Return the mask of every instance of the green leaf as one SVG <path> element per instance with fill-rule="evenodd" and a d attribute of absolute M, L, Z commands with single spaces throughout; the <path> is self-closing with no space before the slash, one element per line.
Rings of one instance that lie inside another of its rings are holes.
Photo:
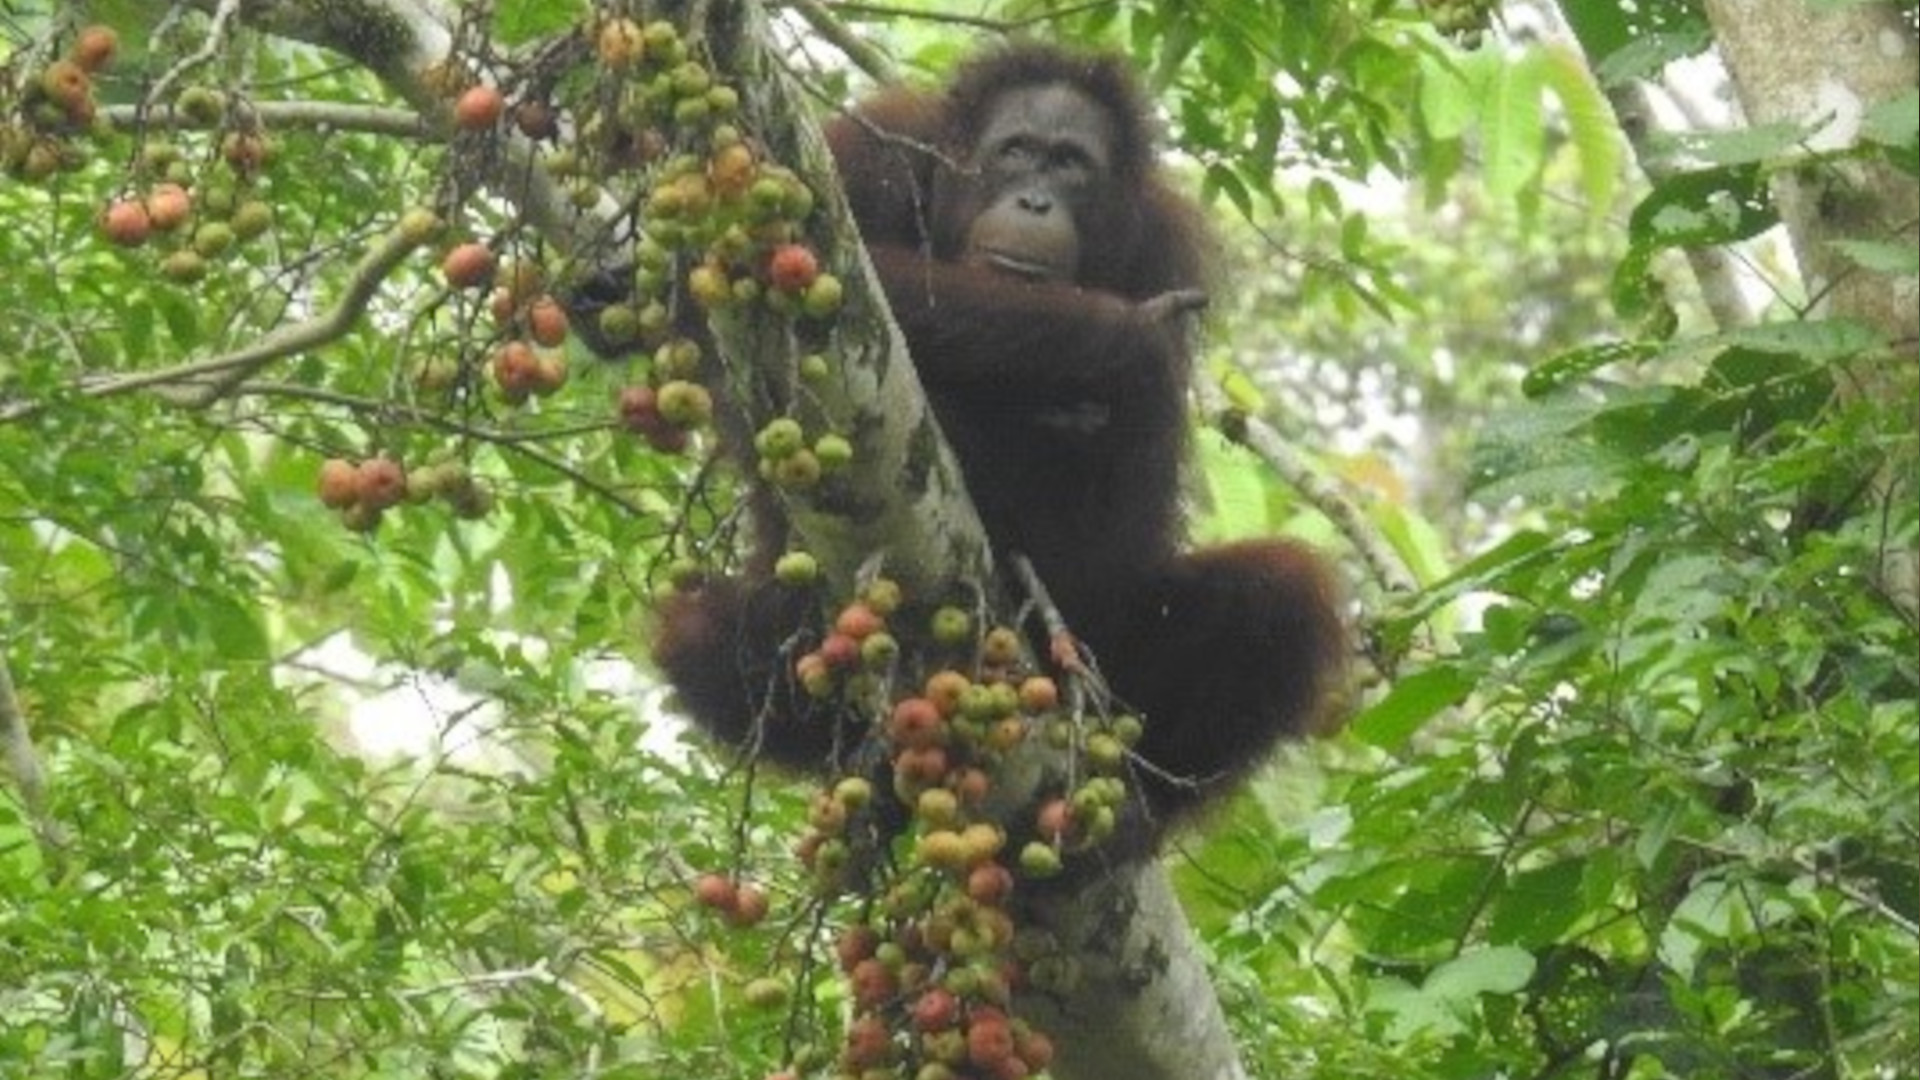
<path fill-rule="evenodd" d="M 1602 225 L 1610 211 L 1623 171 L 1623 147 L 1612 109 L 1580 57 L 1572 50 L 1558 45 L 1542 49 L 1542 73 L 1546 83 L 1559 100 L 1571 143 L 1578 153 L 1580 185 L 1587 202 L 1590 225 Z"/>
<path fill-rule="evenodd" d="M 1517 61 L 1498 65 L 1488 86 L 1481 113 L 1483 149 L 1482 164 L 1486 186 L 1497 198 L 1512 199 L 1535 178 L 1543 161 L 1545 131 L 1541 109 L 1541 92 L 1544 81 L 1544 65 L 1540 52 L 1528 52 Z"/>
<path fill-rule="evenodd" d="M 1482 994 L 1512 994 L 1524 989 L 1534 972 L 1537 963 L 1532 954 L 1516 946 L 1496 946 L 1467 952 L 1438 966 L 1428 977 L 1422 986 L 1423 994 L 1448 1002 L 1467 1003 Z"/>
<path fill-rule="evenodd" d="M 1658 346 L 1651 343 L 1635 341 L 1610 341 L 1573 349 L 1550 358 L 1527 373 L 1522 380 L 1522 390 L 1529 398 L 1540 399 L 1565 388 L 1579 379 L 1605 366 L 1616 363 L 1633 364 L 1660 353 Z"/>
<path fill-rule="evenodd" d="M 1430 720 L 1465 700 L 1475 687 L 1475 679 L 1453 665 L 1437 665 L 1396 680 L 1388 694 L 1354 720 L 1351 727 L 1354 736 L 1364 743 L 1386 750 L 1397 749 Z"/>
<path fill-rule="evenodd" d="M 1513 875 L 1497 894 L 1487 928 L 1487 940 L 1494 945 L 1515 945 L 1538 948 L 1553 944 L 1586 913 L 1575 900 L 1579 895 L 1589 861 L 1583 856 L 1565 859 Z"/>
<path fill-rule="evenodd" d="M 1839 240 L 1831 245 L 1856 264 L 1867 271 L 1895 276 L 1920 276 L 1920 248 L 1912 244 L 1897 244 L 1873 241 Z"/>
<path fill-rule="evenodd" d="M 1430 53 L 1422 56 L 1419 107 L 1422 122 L 1429 136 L 1439 141 L 1457 140 L 1469 130 L 1478 112 L 1478 101 L 1488 73 L 1488 65 L 1474 54 L 1464 57 Z"/>

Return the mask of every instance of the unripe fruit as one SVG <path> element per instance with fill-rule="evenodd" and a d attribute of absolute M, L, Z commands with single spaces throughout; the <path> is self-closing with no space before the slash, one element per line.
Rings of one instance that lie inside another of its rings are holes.
<path fill-rule="evenodd" d="M 130 199 L 119 199 L 108 206 L 101 216 L 100 223 L 103 232 L 111 242 L 121 246 L 134 247 L 143 244 L 151 233 L 151 221 L 149 213 L 141 202 Z"/>
<path fill-rule="evenodd" d="M 933 613 L 930 624 L 930 632 L 937 644 L 950 647 L 964 646 L 972 641 L 973 622 L 968 612 L 956 606 L 942 606 Z"/>
<path fill-rule="evenodd" d="M 195 283 L 205 276 L 206 268 L 205 258 L 191 249 L 181 249 L 170 253 L 160 264 L 159 268 L 161 275 L 170 281 L 181 284 Z"/>
<path fill-rule="evenodd" d="M 175 107 L 188 118 L 198 124 L 211 124 L 220 120 L 225 112 L 225 100 L 221 92 L 205 86 L 191 86 L 182 91 L 176 100 Z"/>
<path fill-rule="evenodd" d="M 597 317 L 597 325 L 601 336 L 611 345 L 625 345 L 636 341 L 640 335 L 640 323 L 638 310 L 627 304 L 611 304 L 601 310 Z"/>
<path fill-rule="evenodd" d="M 234 212 L 230 220 L 231 227 L 236 237 L 243 241 L 255 238 L 263 234 L 271 227 L 273 220 L 273 211 L 271 205 L 263 200 L 254 199 L 242 203 Z"/>
<path fill-rule="evenodd" d="M 458 289 L 476 288 L 488 283 L 497 265 L 494 254 L 485 244 L 473 240 L 455 246 L 443 257 L 442 272 L 449 285 Z"/>
<path fill-rule="evenodd" d="M 870 803 L 873 791 L 871 783 L 863 777 L 845 777 L 837 783 L 833 791 L 833 797 L 850 811 L 859 810 Z"/>
<path fill-rule="evenodd" d="M 1119 740 L 1109 733 L 1098 732 L 1089 736 L 1086 741 L 1086 755 L 1090 765 L 1098 772 L 1111 774 L 1118 771 L 1124 765 L 1126 750 Z"/>
<path fill-rule="evenodd" d="M 773 469 L 772 479 L 776 486 L 791 492 L 808 491 L 818 484 L 822 474 L 822 470 L 818 460 L 810 450 L 802 449 L 776 463 Z"/>
<path fill-rule="evenodd" d="M 883 631 L 877 631 L 861 639 L 861 651 L 862 663 L 870 670 L 883 671 L 891 666 L 898 658 L 901 650 L 898 640 L 892 635 Z"/>
<path fill-rule="evenodd" d="M 192 239 L 193 249 L 203 256 L 209 258 L 217 257 L 230 249 L 237 239 L 235 232 L 229 224 L 219 221 L 210 221 L 199 226 Z"/>
<path fill-rule="evenodd" d="M 341 509 L 340 518 L 342 525 L 350 531 L 358 533 L 372 533 L 378 526 L 382 518 L 382 511 L 357 501 Z"/>
<path fill-rule="evenodd" d="M 1019 856 L 1019 863 L 1022 873 L 1032 878 L 1047 878 L 1058 874 L 1062 868 L 1062 863 L 1058 852 L 1048 844 L 1033 840 L 1023 847 Z"/>
<path fill-rule="evenodd" d="M 500 91 L 493 86 L 481 84 L 471 87 L 461 94 L 454 107 L 454 117 L 456 125 L 463 130 L 471 132 L 489 131 L 504 113 L 505 101 Z"/>
<path fill-rule="evenodd" d="M 412 207 L 403 213 L 397 225 L 400 235 L 409 243 L 417 246 L 428 242 L 436 238 L 444 227 L 444 222 L 432 211 L 423 207 Z"/>
<path fill-rule="evenodd" d="M 801 450 L 805 444 L 805 434 L 798 421 L 782 416 L 771 421 L 761 429 L 755 438 L 755 447 L 761 457 L 771 460 L 783 459 Z"/>
<path fill-rule="evenodd" d="M 729 303 L 734 297 L 732 286 L 724 269 L 710 264 L 702 264 L 689 271 L 687 281 L 689 293 L 697 303 L 708 308 L 720 308 Z"/>
<path fill-rule="evenodd" d="M 672 380 L 662 385 L 658 392 L 658 403 L 660 414 L 668 423 L 681 428 L 698 428 L 711 421 L 713 414 L 713 402 L 710 392 L 700 384 L 684 380 Z"/>
<path fill-rule="evenodd" d="M 746 984 L 742 992 L 744 1000 L 750 1005 L 757 1008 L 768 1009 L 776 1008 L 786 1003 L 789 995 L 786 981 L 772 976 L 764 976 L 752 980 Z"/>
<path fill-rule="evenodd" d="M 342 509 L 358 501 L 358 470 L 352 463 L 340 458 L 331 458 L 322 463 L 317 476 L 318 497 L 324 506 L 333 509 Z"/>
<path fill-rule="evenodd" d="M 851 442 L 841 435 L 829 433 L 817 440 L 813 448 L 814 454 L 819 460 L 823 469 L 833 471 L 844 467 L 852 461 L 854 451 Z"/>
<path fill-rule="evenodd" d="M 792 551 L 784 554 L 776 561 L 774 571 L 776 579 L 783 584 L 792 587 L 800 587 L 813 584 L 818 578 L 819 570 L 817 559 L 809 553 L 801 551 Z"/>
<path fill-rule="evenodd" d="M 805 290 L 802 301 L 802 310 L 811 317 L 823 318 L 838 312 L 844 300 L 844 285 L 835 275 L 822 273 Z"/>

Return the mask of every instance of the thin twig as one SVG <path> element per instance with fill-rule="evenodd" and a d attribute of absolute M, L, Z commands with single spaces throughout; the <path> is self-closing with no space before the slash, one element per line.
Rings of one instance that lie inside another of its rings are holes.
<path fill-rule="evenodd" d="M 200 408 L 217 400 L 254 373 L 276 360 L 310 351 L 339 339 L 352 329 L 385 279 L 420 243 L 397 229 L 386 236 L 355 266 L 344 294 L 331 308 L 308 320 L 281 327 L 248 346 L 230 353 L 155 371 L 141 372 L 88 383 L 78 388 L 82 397 L 105 398 L 162 386 L 195 384 L 180 394 L 179 404 Z M 49 406 L 42 400 L 0 408 L 0 423 L 13 422 L 39 414 Z"/>

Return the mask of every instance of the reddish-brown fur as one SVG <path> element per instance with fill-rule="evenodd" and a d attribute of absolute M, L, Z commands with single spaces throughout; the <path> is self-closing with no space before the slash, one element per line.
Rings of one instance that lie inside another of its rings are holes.
<path fill-rule="evenodd" d="M 1026 554 L 1124 702 L 1145 717 L 1141 781 L 1162 820 L 1197 803 L 1244 773 L 1280 741 L 1314 727 L 1346 648 L 1329 573 L 1315 555 L 1293 543 L 1260 540 L 1180 555 L 1180 488 L 1190 350 L 1183 312 L 1153 301 L 1202 286 L 1206 240 L 1195 209 L 1167 186 L 1154 164 L 1148 108 L 1124 65 L 1112 58 L 1085 58 L 1044 46 L 1019 46 L 974 60 L 945 92 L 886 90 L 830 124 L 828 133 L 851 204 L 929 396 L 998 554 Z M 1074 87 L 1110 113 L 1115 133 L 1110 175 L 1074 213 L 1088 256 L 1074 282 L 1030 281 L 959 261 L 979 177 L 949 167 L 969 158 L 1001 95 L 1023 86 Z M 817 767 L 847 748 L 848 731 L 792 715 L 798 699 L 784 690 L 780 642 L 808 619 L 804 601 L 766 583 L 764 551 L 755 572 L 668 603 L 656 655 L 698 722 L 718 736 L 789 763 Z"/>

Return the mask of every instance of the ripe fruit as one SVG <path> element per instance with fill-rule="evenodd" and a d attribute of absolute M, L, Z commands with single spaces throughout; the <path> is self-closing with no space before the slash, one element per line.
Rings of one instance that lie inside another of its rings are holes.
<path fill-rule="evenodd" d="M 522 402 L 535 391 L 541 380 L 540 359 L 529 345 L 520 341 L 508 341 L 500 346 L 493 358 L 492 370 L 495 381 L 503 396 L 512 404 Z"/>
<path fill-rule="evenodd" d="M 999 626 L 989 630 L 983 640 L 981 647 L 981 662 L 988 665 L 1001 666 L 1013 664 L 1020 659 L 1021 643 L 1018 633 L 1009 627 Z"/>
<path fill-rule="evenodd" d="M 541 297 L 533 302 L 527 312 L 527 324 L 530 335 L 536 343 L 551 348 L 559 347 L 567 336 L 569 325 L 566 312 L 558 302 L 550 297 Z"/>
<path fill-rule="evenodd" d="M 40 87 L 45 96 L 66 111 L 70 116 L 87 105 L 91 98 L 91 79 L 80 65 L 70 60 L 57 60 L 47 66 L 40 76 Z"/>
<path fill-rule="evenodd" d="M 151 231 L 151 220 L 148 210 L 141 202 L 129 199 L 119 199 L 110 204 L 101 215 L 101 228 L 110 241 L 121 246 L 134 247 L 144 243 Z"/>
<path fill-rule="evenodd" d="M 226 135 L 222 142 L 222 154 L 225 161 L 236 171 L 243 174 L 251 174 L 266 164 L 271 155 L 271 148 L 265 137 L 257 132 L 235 131 Z"/>
<path fill-rule="evenodd" d="M 732 880 L 721 874 L 709 872 L 701 875 L 696 880 L 694 888 L 694 897 L 702 906 L 719 911 L 728 911 L 735 907 L 738 896 L 738 891 Z"/>
<path fill-rule="evenodd" d="M 1019 689 L 1020 708 L 1029 713 L 1040 713 L 1049 711 L 1057 707 L 1059 702 L 1059 690 L 1054 680 L 1044 676 L 1032 676 L 1022 682 Z"/>
<path fill-rule="evenodd" d="M 863 639 L 885 627 L 884 620 L 863 602 L 854 602 L 843 608 L 835 618 L 835 630 L 857 639 Z"/>
<path fill-rule="evenodd" d="M 87 72 L 96 72 L 107 66 L 112 60 L 117 50 L 118 44 L 117 34 L 112 28 L 98 24 L 85 27 L 77 35 L 69 55 L 75 63 Z"/>
<path fill-rule="evenodd" d="M 911 1018 L 914 1028 L 923 1032 L 939 1031 L 954 1025 L 959 1020 L 959 1001 L 950 991 L 936 987 L 923 994 L 915 1001 L 911 1011 Z"/>
<path fill-rule="evenodd" d="M 555 352 L 537 354 L 535 375 L 530 388 L 533 394 L 540 396 L 551 395 L 563 387 L 567 380 L 569 371 L 565 355 Z"/>
<path fill-rule="evenodd" d="M 756 885 L 746 884 L 738 887 L 732 907 L 725 912 L 729 924 L 740 927 L 751 927 L 757 925 L 765 919 L 770 909 L 770 903 L 764 891 Z"/>
<path fill-rule="evenodd" d="M 616 69 L 623 69 L 639 63 L 645 52 L 644 28 L 632 20 L 625 18 L 613 18 L 602 24 L 596 36 L 595 45 L 596 53 L 603 65 Z"/>
<path fill-rule="evenodd" d="M 484 243 L 470 241 L 455 246 L 443 257 L 442 272 L 451 287 L 463 289 L 480 287 L 490 279 L 497 263 L 492 252 Z"/>
<path fill-rule="evenodd" d="M 185 223 L 192 211 L 192 199 L 186 189 L 177 184 L 163 183 L 152 188 L 145 197 L 145 207 L 153 229 L 163 232 L 171 231 Z"/>
<path fill-rule="evenodd" d="M 557 117 L 552 106 L 543 101 L 524 101 L 515 107 L 513 117 L 517 129 L 528 138 L 538 140 L 553 138 L 558 134 L 559 129 Z"/>
<path fill-rule="evenodd" d="M 358 483 L 358 470 L 352 463 L 340 458 L 332 458 L 322 462 L 317 478 L 318 495 L 322 504 L 332 509 L 343 509 L 357 501 L 359 492 Z"/>
<path fill-rule="evenodd" d="M 455 124 L 462 130 L 473 132 L 489 131 L 498 121 L 504 112 L 505 100 L 500 91 L 491 85 L 475 85 L 463 92 L 457 100 L 454 109 Z"/>
<path fill-rule="evenodd" d="M 399 463 L 385 457 L 375 457 L 363 461 L 357 469 L 356 486 L 359 504 L 376 511 L 399 504 L 406 498 L 407 488 L 405 473 Z"/>
<path fill-rule="evenodd" d="M 624 425 L 636 433 L 645 434 L 650 428 L 663 423 L 659 415 L 656 392 L 650 387 L 642 385 L 623 387 L 618 396 L 617 408 Z"/>
<path fill-rule="evenodd" d="M 714 191 L 725 197 L 739 196 L 749 188 L 755 177 L 755 164 L 752 151 L 743 143 L 733 143 L 715 151 L 708 165 L 710 183 Z"/>
<path fill-rule="evenodd" d="M 815 283 L 820 274 L 817 256 L 805 245 L 789 243 L 776 248 L 770 256 L 768 266 L 768 279 L 773 288 L 788 293 L 800 293 Z"/>

